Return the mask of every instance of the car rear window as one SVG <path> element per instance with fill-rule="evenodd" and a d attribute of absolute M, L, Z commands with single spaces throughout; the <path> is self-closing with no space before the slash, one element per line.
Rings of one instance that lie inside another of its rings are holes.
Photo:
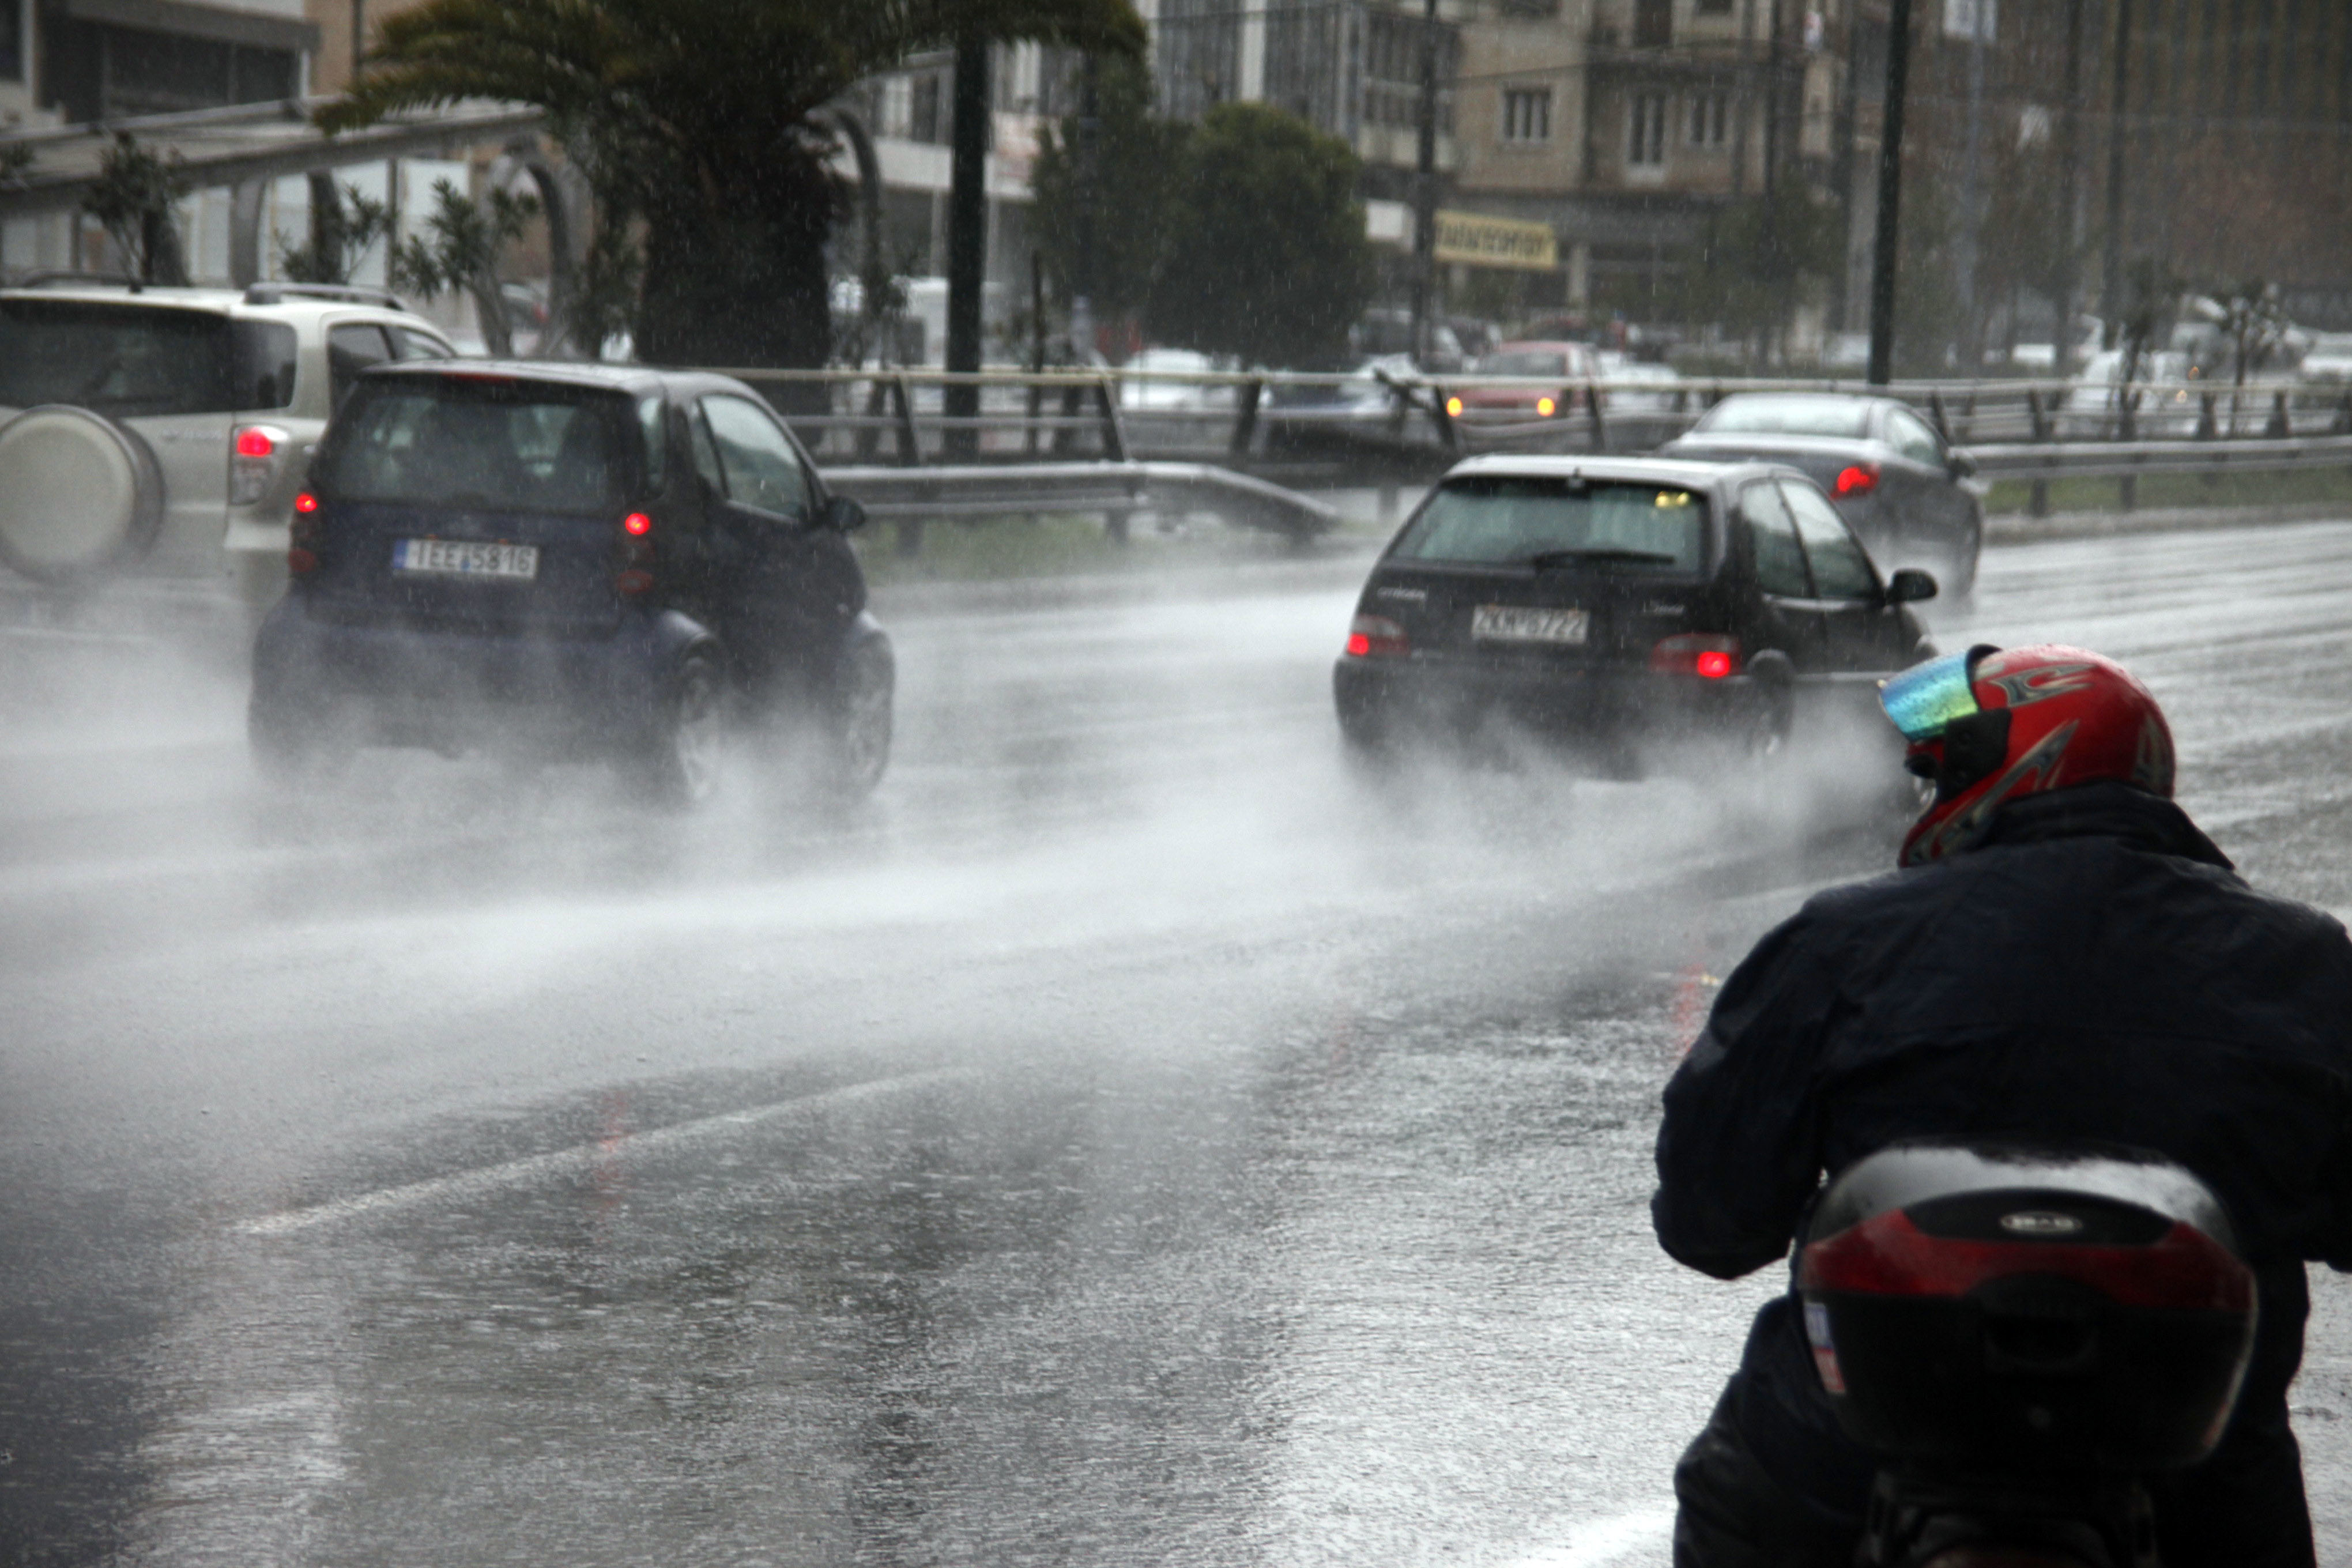
<path fill-rule="evenodd" d="M 645 470 L 642 428 L 633 399 L 615 392 L 501 378 L 405 377 L 362 380 L 338 419 L 336 433 L 316 479 L 321 489 L 338 499 L 533 511 L 587 512 L 616 509 L 632 498 Z"/>
<path fill-rule="evenodd" d="M 1813 396 L 1733 396 L 1717 405 L 1694 427 L 1704 432 L 1804 435 L 1858 438 L 1866 433 L 1869 405 L 1858 400 Z"/>
<path fill-rule="evenodd" d="M 295 331 L 283 323 L 234 320 L 219 312 L 165 306 L 17 299 L 0 300 L 0 405 L 23 407 L 44 404 L 71 404 L 120 418 L 233 412 L 283 407 L 292 401 L 296 345 Z"/>
<path fill-rule="evenodd" d="M 1518 564 L 1554 555 L 1609 571 L 1696 572 L 1704 562 L 1706 509 L 1703 496 L 1678 487 L 1576 479 L 1481 476 L 1453 480 L 1444 485 L 1401 538 L 1392 557 L 1444 563 Z"/>

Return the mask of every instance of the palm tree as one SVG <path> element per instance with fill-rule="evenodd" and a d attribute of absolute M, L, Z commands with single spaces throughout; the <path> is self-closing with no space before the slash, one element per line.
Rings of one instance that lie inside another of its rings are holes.
<path fill-rule="evenodd" d="M 968 38 L 1034 39 L 1108 53 L 1139 54 L 1146 34 L 1129 0 L 426 0 L 381 24 L 361 75 L 317 120 L 330 132 L 364 125 L 388 113 L 484 98 L 540 106 L 595 191 L 604 226 L 643 223 L 642 278 L 635 322 L 638 353 L 652 363 L 802 366 L 824 364 L 831 338 L 824 247 L 844 194 L 830 166 L 835 137 L 817 111 L 865 78 L 919 51 Z"/>

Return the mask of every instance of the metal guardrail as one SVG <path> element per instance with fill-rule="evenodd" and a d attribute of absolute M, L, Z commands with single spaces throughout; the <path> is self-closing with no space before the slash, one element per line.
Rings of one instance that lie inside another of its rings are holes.
<path fill-rule="evenodd" d="M 1773 378 L 1596 379 L 1417 375 L 1381 370 L 1349 374 L 998 369 L 971 374 L 908 370 L 723 371 L 759 387 L 795 426 L 834 481 L 918 540 L 922 521 L 1099 511 L 1118 537 L 1135 510 L 1201 510 L 1302 539 L 1333 526 L 1328 510 L 1276 483 L 1338 485 L 1431 479 L 1462 456 L 1487 452 L 1643 452 L 1688 429 L 1709 406 L 1736 392 L 1839 392 L 1897 396 L 1916 409 L 1988 479 L 2031 483 L 2034 514 L 2046 510 L 2048 483 L 2067 478 L 2115 478 L 2127 510 L 2139 476 L 2352 467 L 2352 389 L 2340 384 L 2261 383 L 2240 388 L 2195 380 L 2117 386 L 2059 380 L 1905 382 L 1876 388 L 1858 381 Z M 1527 396 L 1528 410 L 1493 406 L 1496 393 Z M 946 412 L 959 389 L 973 412 Z M 1554 400 L 1548 415 L 1534 412 L 1538 396 Z"/>

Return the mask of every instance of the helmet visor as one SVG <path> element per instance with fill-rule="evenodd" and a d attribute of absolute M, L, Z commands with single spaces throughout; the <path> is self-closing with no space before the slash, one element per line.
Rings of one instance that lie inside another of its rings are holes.
<path fill-rule="evenodd" d="M 1951 721 L 1979 711 L 1971 689 L 1969 668 L 1975 649 L 1932 658 L 1885 680 L 1880 688 L 1880 702 L 1885 713 L 1907 741 L 1919 743 L 1940 737 Z"/>

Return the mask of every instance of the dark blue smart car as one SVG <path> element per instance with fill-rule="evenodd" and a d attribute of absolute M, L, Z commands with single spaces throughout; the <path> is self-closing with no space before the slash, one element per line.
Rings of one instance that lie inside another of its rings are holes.
<path fill-rule="evenodd" d="M 871 791 L 887 763 L 895 676 L 888 636 L 866 611 L 865 581 L 845 536 L 864 521 L 856 502 L 830 495 L 793 436 L 751 388 L 723 376 L 611 366 L 441 362 L 381 367 L 362 376 L 324 437 L 295 510 L 289 594 L 268 616 L 257 642 L 248 731 L 257 763 L 273 775 L 298 774 L 366 744 L 422 745 L 449 751 L 513 745 L 612 758 L 661 801 L 691 805 L 710 792 L 730 724 L 741 716 L 806 723 L 818 738 L 827 785 L 845 796 Z"/>

